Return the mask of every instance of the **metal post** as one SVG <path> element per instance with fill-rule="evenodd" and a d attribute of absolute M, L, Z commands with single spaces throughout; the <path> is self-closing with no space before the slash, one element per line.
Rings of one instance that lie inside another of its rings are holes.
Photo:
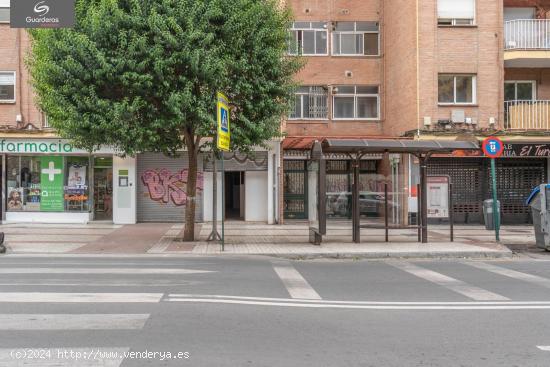
<path fill-rule="evenodd" d="M 421 197 L 421 193 L 420 184 L 417 184 L 417 225 L 418 231 L 417 229 L 418 235 L 418 242 L 421 242 L 421 225 L 422 227 L 421 218 L 421 212 L 422 212 L 421 208 L 422 202 Z"/>
<path fill-rule="evenodd" d="M 419 161 L 420 165 L 420 169 L 421 203 L 422 201 L 421 210 L 421 243 L 428 243 L 427 222 L 427 174 L 426 157 L 419 156 Z"/>
<path fill-rule="evenodd" d="M 453 201 L 452 192 L 453 184 L 449 182 L 448 204 L 449 208 L 449 212 L 450 232 L 450 241 L 453 242 L 454 240 L 454 205 Z"/>
<path fill-rule="evenodd" d="M 222 252 L 224 251 L 225 239 L 224 227 L 225 217 L 225 182 L 224 161 L 224 154 L 222 151 L 221 156 L 221 165 L 222 187 L 222 211 L 221 232 L 221 246 Z"/>
<path fill-rule="evenodd" d="M 493 217 L 495 232 L 495 237 L 497 242 L 500 241 L 499 231 L 500 229 L 500 216 L 498 210 L 497 199 L 497 195 L 496 172 L 496 165 L 495 160 L 493 157 L 491 160 L 492 191 L 493 205 Z"/>
<path fill-rule="evenodd" d="M 353 167 L 353 174 L 352 197 L 352 216 L 353 238 L 353 242 L 360 243 L 360 235 L 359 204 L 359 159 L 356 159 L 352 161 Z"/>
<path fill-rule="evenodd" d="M 385 232 L 385 242 L 389 242 L 389 230 L 388 225 L 389 227 L 388 210 L 388 186 L 386 182 L 384 185 L 385 200 L 384 201 L 384 206 Z"/>
<path fill-rule="evenodd" d="M 323 156 L 319 161 L 318 184 L 318 210 L 319 232 L 322 235 L 326 235 L 327 230 L 326 229 L 326 161 Z"/>
<path fill-rule="evenodd" d="M 213 206 L 212 223 L 212 230 L 207 240 L 208 241 L 214 241 L 221 240 L 221 237 L 217 230 L 217 169 L 216 160 L 218 159 L 217 154 L 213 149 L 212 153 L 213 163 L 213 203 L 212 208 Z"/>

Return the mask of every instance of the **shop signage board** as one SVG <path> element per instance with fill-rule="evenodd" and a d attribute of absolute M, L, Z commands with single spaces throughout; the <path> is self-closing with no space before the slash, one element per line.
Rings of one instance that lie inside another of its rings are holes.
<path fill-rule="evenodd" d="M 41 192 L 40 211 L 64 211 L 64 189 L 63 180 L 64 176 L 63 171 L 63 157 L 59 156 L 41 156 Z"/>
<path fill-rule="evenodd" d="M 89 152 L 85 150 L 76 148 L 67 140 L 55 138 L 32 139 L 10 138 L 0 138 L 0 153 L 15 154 L 27 154 L 31 153 L 36 154 L 88 154 Z M 102 147 L 94 151 L 94 153 L 112 154 L 116 154 L 116 152 L 113 148 L 107 147 Z"/>
<path fill-rule="evenodd" d="M 227 97 L 222 93 L 217 92 L 217 146 L 219 150 L 225 151 L 229 151 L 230 147 L 230 127 L 229 106 L 229 101 Z"/>
<path fill-rule="evenodd" d="M 550 143 L 504 143 L 504 149 L 503 156 L 508 157 L 541 157 L 543 158 L 550 157 Z"/>
<path fill-rule="evenodd" d="M 427 199 L 428 202 L 427 207 L 427 213 L 429 218 L 449 218 L 449 185 L 450 181 L 449 176 L 428 176 L 427 181 L 427 190 L 428 194 Z"/>

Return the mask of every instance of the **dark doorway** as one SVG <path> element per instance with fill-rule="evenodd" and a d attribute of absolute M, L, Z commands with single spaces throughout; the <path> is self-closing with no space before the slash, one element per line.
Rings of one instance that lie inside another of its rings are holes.
<path fill-rule="evenodd" d="M 234 172 L 225 172 L 225 215 L 226 219 L 240 220 L 244 220 L 245 215 L 244 210 L 245 186 L 245 177 L 243 171 L 238 171 Z"/>

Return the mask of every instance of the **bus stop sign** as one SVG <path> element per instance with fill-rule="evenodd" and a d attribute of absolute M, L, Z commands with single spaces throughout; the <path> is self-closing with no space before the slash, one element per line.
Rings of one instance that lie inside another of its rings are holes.
<path fill-rule="evenodd" d="M 503 153 L 504 149 L 504 145 L 502 141 L 498 138 L 494 137 L 488 137 L 483 141 L 482 145 L 482 149 L 485 155 L 486 156 L 490 158 L 499 158 Z"/>

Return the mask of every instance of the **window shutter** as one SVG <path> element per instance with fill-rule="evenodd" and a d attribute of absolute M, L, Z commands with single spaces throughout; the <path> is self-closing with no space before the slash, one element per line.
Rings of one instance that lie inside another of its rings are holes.
<path fill-rule="evenodd" d="M 12 73 L 0 73 L 0 85 L 13 85 L 15 81 L 14 74 Z"/>
<path fill-rule="evenodd" d="M 475 0 L 438 0 L 437 4 L 438 6 L 438 18 L 451 19 L 475 19 Z"/>

